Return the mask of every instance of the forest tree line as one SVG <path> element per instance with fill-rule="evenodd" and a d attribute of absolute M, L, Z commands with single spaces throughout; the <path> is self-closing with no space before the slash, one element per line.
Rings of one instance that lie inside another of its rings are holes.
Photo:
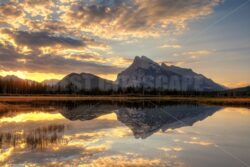
<path fill-rule="evenodd" d="M 74 91 L 71 87 L 65 89 L 58 86 L 53 86 L 47 85 L 40 83 L 27 80 L 4 80 L 0 78 L 0 94 L 5 95 L 12 95 L 10 94 L 21 95 L 41 94 L 48 95 L 64 94 L 75 95 L 122 95 L 135 96 L 133 95 L 140 96 L 148 96 L 153 95 L 162 96 L 166 95 L 173 96 L 194 96 L 225 97 L 250 97 L 250 88 L 239 89 L 222 91 L 216 92 L 210 92 L 188 91 L 183 91 L 167 90 L 163 90 L 144 88 L 143 87 L 137 88 L 130 87 L 125 89 L 121 88 L 114 90 L 110 89 L 105 91 L 99 89 L 85 90 Z"/>

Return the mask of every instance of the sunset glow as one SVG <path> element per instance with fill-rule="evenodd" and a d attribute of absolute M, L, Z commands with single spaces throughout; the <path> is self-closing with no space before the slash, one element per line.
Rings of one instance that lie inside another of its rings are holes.
<path fill-rule="evenodd" d="M 250 85 L 249 64 L 250 60 L 249 32 L 250 25 L 249 14 L 250 3 L 245 0 L 230 1 L 216 0 L 210 0 L 198 1 L 194 0 L 178 1 L 157 0 L 153 2 L 149 0 L 85 0 L 58 0 L 52 1 L 14 0 L 5 0 L 0 2 L 0 76 L 13 75 L 26 79 L 34 80 L 39 82 L 50 79 L 61 79 L 72 72 L 79 73 L 91 73 L 106 79 L 116 80 L 118 74 L 131 64 L 135 56 L 144 55 L 157 62 L 189 68 L 208 77 L 219 83 L 228 87 L 237 87 Z"/>

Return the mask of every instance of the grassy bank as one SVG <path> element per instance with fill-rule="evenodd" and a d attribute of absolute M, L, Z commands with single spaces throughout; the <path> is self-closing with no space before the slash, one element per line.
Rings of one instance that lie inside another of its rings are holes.
<path fill-rule="evenodd" d="M 35 101 L 58 101 L 79 100 L 109 100 L 114 101 L 135 100 L 160 100 L 169 101 L 184 102 L 188 102 L 192 103 L 193 102 L 203 104 L 215 105 L 236 106 L 250 106 L 250 98 L 232 98 L 212 97 L 185 97 L 177 96 L 179 97 L 169 96 L 63 96 L 59 95 L 61 96 L 0 96 L 0 102 L 11 102 L 20 101 L 24 102 Z"/>

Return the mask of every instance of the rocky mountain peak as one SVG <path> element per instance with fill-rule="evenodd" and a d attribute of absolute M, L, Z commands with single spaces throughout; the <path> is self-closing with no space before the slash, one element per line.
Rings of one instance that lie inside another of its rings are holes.
<path fill-rule="evenodd" d="M 135 67 L 148 68 L 150 66 L 160 66 L 152 60 L 145 56 L 140 56 L 142 57 L 136 56 L 132 65 L 131 66 Z"/>

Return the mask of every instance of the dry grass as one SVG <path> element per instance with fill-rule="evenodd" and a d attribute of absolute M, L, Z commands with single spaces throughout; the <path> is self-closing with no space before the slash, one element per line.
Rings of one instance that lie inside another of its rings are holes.
<path fill-rule="evenodd" d="M 0 103 L 0 110 L 3 110 L 7 108 L 8 107 L 4 104 Z M 1 99 L 0 98 L 0 100 L 1 100 Z"/>
<path fill-rule="evenodd" d="M 246 106 L 250 106 L 250 98 L 235 98 L 209 97 L 179 97 L 159 96 L 145 96 L 141 97 L 129 96 L 0 96 L 0 102 L 12 102 L 19 101 L 23 102 L 36 101 L 62 101 L 75 100 L 73 101 L 82 100 L 80 101 L 89 100 L 106 100 L 115 101 L 136 100 L 155 100 L 172 101 L 189 102 L 193 102 L 205 104 L 218 105 L 243 106 L 242 105 Z M 5 106 L 2 103 L 2 107 L 0 103 L 0 108 Z"/>

